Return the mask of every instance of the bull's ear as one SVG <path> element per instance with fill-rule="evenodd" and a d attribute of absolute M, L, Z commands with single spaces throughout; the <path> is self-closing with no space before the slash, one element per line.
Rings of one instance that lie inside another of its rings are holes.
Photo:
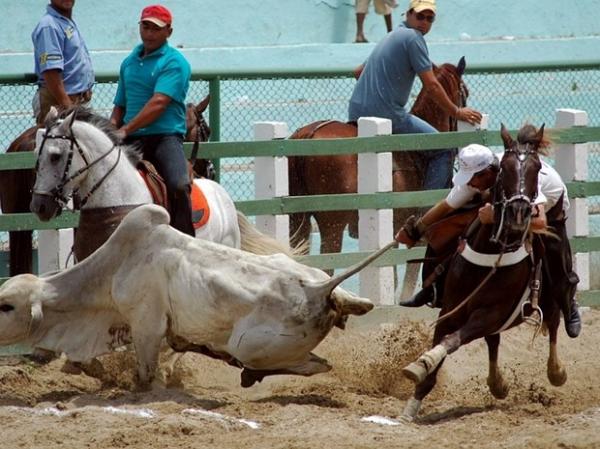
<path fill-rule="evenodd" d="M 43 319 L 42 305 L 41 301 L 34 301 L 31 306 L 31 321 L 30 321 L 28 334 L 31 335 L 36 332 L 40 325 Z"/>
<path fill-rule="evenodd" d="M 513 147 L 514 143 L 514 141 L 510 135 L 510 134 L 507 129 L 504 125 L 505 124 L 501 123 L 501 129 L 500 131 L 504 146 L 505 149 L 509 149 Z"/>

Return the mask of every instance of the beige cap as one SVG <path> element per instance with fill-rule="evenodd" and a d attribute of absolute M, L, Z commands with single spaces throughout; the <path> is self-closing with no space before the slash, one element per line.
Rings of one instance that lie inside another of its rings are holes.
<path fill-rule="evenodd" d="M 409 10 L 411 9 L 415 11 L 416 12 L 420 12 L 425 10 L 429 10 L 435 13 L 436 11 L 436 1 L 434 0 L 410 0 Z"/>

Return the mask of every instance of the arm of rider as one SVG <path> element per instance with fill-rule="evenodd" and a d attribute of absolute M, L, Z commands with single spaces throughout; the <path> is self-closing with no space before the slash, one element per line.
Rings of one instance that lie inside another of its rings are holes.
<path fill-rule="evenodd" d="M 494 210 L 492 204 L 488 203 L 485 204 L 485 205 L 481 207 L 478 211 L 478 216 L 482 224 L 493 224 L 495 220 L 494 219 Z"/>
<path fill-rule="evenodd" d="M 425 89 L 436 99 L 439 106 L 452 117 L 454 117 L 458 120 L 465 121 L 473 125 L 480 123 L 482 117 L 481 113 L 473 109 L 465 107 L 459 107 L 452 102 L 435 76 L 432 69 L 419 73 L 419 76 Z"/>
<path fill-rule="evenodd" d="M 44 79 L 46 87 L 52 95 L 56 101 L 57 105 L 65 108 L 71 106 L 72 102 L 65 90 L 62 75 L 62 71 L 57 69 L 45 70 L 42 75 Z"/>
<path fill-rule="evenodd" d="M 149 125 L 161 116 L 171 101 L 171 97 L 160 93 L 155 93 L 136 116 L 126 124 L 119 128 L 118 133 L 122 135 L 122 139 L 141 128 Z"/>
<path fill-rule="evenodd" d="M 418 220 L 413 216 L 409 217 L 406 223 L 395 236 L 396 241 L 404 244 L 409 248 L 413 247 L 420 239 L 423 234 L 430 225 L 437 222 L 455 210 L 444 199 L 435 205 L 430 209 Z"/>
<path fill-rule="evenodd" d="M 356 80 L 358 80 L 361 74 L 364 69 L 365 64 L 361 64 L 356 68 L 354 69 L 353 73 Z"/>
<path fill-rule="evenodd" d="M 120 106 L 115 105 L 113 108 L 110 118 L 110 121 L 115 127 L 120 128 L 123 124 L 123 118 L 125 114 L 125 108 Z"/>
<path fill-rule="evenodd" d="M 535 204 L 533 207 L 531 225 L 532 230 L 536 231 L 545 229 L 547 225 L 547 221 L 544 204 Z"/>

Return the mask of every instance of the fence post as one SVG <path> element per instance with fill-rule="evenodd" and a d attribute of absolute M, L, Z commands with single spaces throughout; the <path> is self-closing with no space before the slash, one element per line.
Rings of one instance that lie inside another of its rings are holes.
<path fill-rule="evenodd" d="M 577 144 L 556 144 L 555 161 L 557 170 L 565 182 L 576 181 L 588 181 L 588 143 L 579 143 Z M 570 208 L 568 212 L 568 219 L 566 223 L 568 237 L 578 236 L 589 236 L 589 223 L 587 198 L 570 198 Z M 588 126 L 588 115 L 586 111 L 571 109 L 557 109 L 555 127 L 562 128 Z M 575 253 L 574 258 L 574 268 L 580 279 L 577 290 L 590 290 L 590 253 L 585 253 Z"/>
<path fill-rule="evenodd" d="M 392 152 L 383 153 L 362 153 L 358 155 L 358 193 L 392 192 L 393 188 L 392 181 Z M 359 214 L 359 250 L 364 251 L 374 250 L 390 242 L 393 238 L 393 209 L 360 209 Z M 390 266 L 378 268 L 369 266 L 359 273 L 360 289 L 360 295 L 371 299 L 381 305 L 394 305 L 394 268 Z M 363 117 L 358 119 L 358 137 L 368 137 L 391 134 L 391 120 L 374 117 Z"/>
<path fill-rule="evenodd" d="M 274 157 L 255 157 L 255 197 L 258 199 L 267 199 L 288 196 L 289 192 L 288 179 L 288 161 L 286 156 L 278 156 Z M 289 244 L 289 215 L 277 215 L 275 216 L 256 216 L 256 225 L 258 229 L 267 234 L 272 236 L 282 243 Z M 288 127 L 286 122 L 254 122 L 254 140 L 266 140 L 283 139 L 287 137 L 288 133 Z"/>
<path fill-rule="evenodd" d="M 38 273 L 42 274 L 48 272 L 56 271 L 65 268 L 73 245 L 73 229 L 51 229 L 49 230 L 40 230 L 37 232 L 38 236 Z M 45 129 L 39 129 L 36 134 L 36 150 L 42 142 Z"/>

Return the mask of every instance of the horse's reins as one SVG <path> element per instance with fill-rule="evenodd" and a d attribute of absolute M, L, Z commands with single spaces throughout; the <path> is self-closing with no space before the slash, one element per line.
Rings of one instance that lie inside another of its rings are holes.
<path fill-rule="evenodd" d="M 85 205 L 93 193 L 97 190 L 119 163 L 122 150 L 120 145 L 118 146 L 113 144 L 111 148 L 96 159 L 89 163 L 83 150 L 72 132 L 72 121 L 69 127 L 71 135 L 50 135 L 51 128 L 44 133 L 43 139 L 40 148 L 39 154 L 41 157 L 46 140 L 51 139 L 62 140 L 66 140 L 70 142 L 69 152 L 63 175 L 59 184 L 49 191 L 33 190 L 34 194 L 52 197 L 63 208 L 68 203 L 68 199 L 64 194 L 64 189 L 67 184 L 80 175 L 84 173 L 109 155 L 117 147 L 118 153 L 117 159 L 111 168 L 96 182 L 85 196 L 80 200 L 80 208 Z M 72 161 L 74 153 L 74 147 L 77 149 L 85 164 L 84 166 L 68 177 L 68 174 Z M 36 165 L 36 173 L 39 166 L 39 156 Z"/>

